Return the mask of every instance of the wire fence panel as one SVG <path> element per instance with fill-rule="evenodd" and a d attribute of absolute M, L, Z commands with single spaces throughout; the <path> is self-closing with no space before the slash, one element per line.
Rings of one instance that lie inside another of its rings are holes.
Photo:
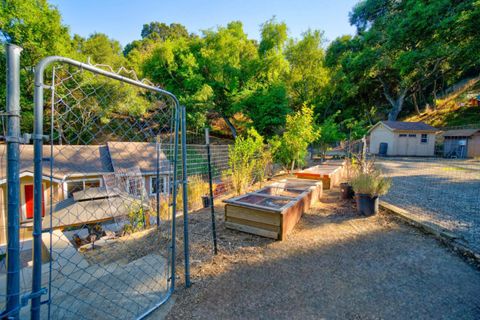
<path fill-rule="evenodd" d="M 472 159 L 419 158 L 383 158 L 377 160 L 377 164 L 387 176 L 392 177 L 392 186 L 388 194 L 382 198 L 387 202 L 406 210 L 424 223 L 435 225 L 454 235 L 463 243 L 476 251 L 480 251 L 480 200 L 480 163 Z"/>
<path fill-rule="evenodd" d="M 381 154 L 381 148 L 370 147 L 371 154 L 367 154 L 368 159 L 374 160 L 375 166 L 381 170 L 383 174 L 391 178 L 392 182 L 389 192 L 381 197 L 382 201 L 406 211 L 414 219 L 422 223 L 443 231 L 458 242 L 476 252 L 480 251 L 480 197 L 480 161 L 475 156 L 474 144 L 469 136 L 479 129 L 455 129 L 446 131 L 436 134 L 434 143 L 431 147 L 429 156 L 402 156 Z M 345 148 L 338 151 L 351 156 L 356 163 L 367 150 L 361 140 L 345 143 Z"/>
<path fill-rule="evenodd" d="M 106 68 L 72 65 L 68 62 L 51 64 L 46 73 L 46 80 L 40 84 L 46 90 L 41 105 L 40 131 L 44 137 L 34 134 L 35 145 L 25 144 L 20 146 L 20 242 L 20 294 L 23 305 L 19 318 L 29 318 L 31 305 L 33 318 L 52 319 L 123 319 L 142 318 L 168 299 L 174 288 L 175 216 L 179 183 L 178 143 L 180 116 L 178 103 L 174 96 L 132 78 L 122 70 L 119 75 Z M 2 259 L 0 265 L 0 284 L 4 293 L 7 280 L 5 257 L 6 225 L 2 220 Z M 38 184 L 34 179 L 35 163 L 41 163 L 42 173 Z M 5 145 L 0 145 L 1 169 L 5 170 L 6 154 Z M 37 157 L 35 153 L 39 139 L 47 139 Z M 38 225 L 41 231 L 36 237 L 35 229 Z M 34 201 L 35 197 L 40 197 L 41 201 Z"/>

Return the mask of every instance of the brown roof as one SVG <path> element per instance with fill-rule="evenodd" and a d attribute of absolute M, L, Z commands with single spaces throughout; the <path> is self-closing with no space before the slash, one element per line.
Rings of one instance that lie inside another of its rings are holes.
<path fill-rule="evenodd" d="M 101 174 L 112 171 L 108 151 L 105 145 L 55 145 L 53 148 L 53 176 L 60 179 L 66 176 L 76 176 Z M 20 145 L 20 172 L 28 172 L 33 173 L 33 145 Z M 6 155 L 6 144 L 0 144 L 0 178 L 6 178 L 6 166 L 7 162 Z M 43 174 L 49 176 L 50 174 L 50 161 L 43 161 Z M 46 145 L 43 149 L 43 158 L 49 158 L 51 154 L 50 146 Z"/>
<path fill-rule="evenodd" d="M 106 142 L 111 159 L 114 171 L 130 170 L 136 167 L 140 168 L 142 173 L 155 173 L 157 164 L 156 160 L 156 143 L 140 142 Z M 169 171 L 173 170 L 164 152 L 160 149 L 160 171 Z"/>
<path fill-rule="evenodd" d="M 443 132 L 442 135 L 445 137 L 469 137 L 475 134 L 480 132 L 480 129 L 460 129 L 458 130 L 448 130 Z"/>
<path fill-rule="evenodd" d="M 381 121 L 381 123 L 393 130 L 408 131 L 424 131 L 433 132 L 437 131 L 439 130 L 423 122 L 413 122 L 391 121 Z"/>

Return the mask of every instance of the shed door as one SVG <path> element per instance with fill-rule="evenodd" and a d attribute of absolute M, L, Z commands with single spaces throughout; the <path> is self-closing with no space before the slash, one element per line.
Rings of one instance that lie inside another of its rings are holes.
<path fill-rule="evenodd" d="M 24 188 L 25 194 L 24 192 L 25 198 L 25 214 L 27 219 L 33 219 L 34 209 L 34 202 L 33 197 L 34 199 L 33 185 L 31 184 L 29 185 L 25 185 Z M 45 216 L 45 206 L 43 194 L 44 192 L 43 185 L 42 187 L 42 202 L 43 206 L 42 211 L 42 217 Z"/>
<path fill-rule="evenodd" d="M 408 138 L 407 134 L 399 134 L 398 138 L 397 149 L 397 155 L 402 155 L 400 156 L 407 155 L 407 142 Z"/>
<path fill-rule="evenodd" d="M 410 156 L 414 156 L 417 155 L 417 135 L 415 134 L 408 134 L 407 144 L 407 148 L 406 155 Z"/>

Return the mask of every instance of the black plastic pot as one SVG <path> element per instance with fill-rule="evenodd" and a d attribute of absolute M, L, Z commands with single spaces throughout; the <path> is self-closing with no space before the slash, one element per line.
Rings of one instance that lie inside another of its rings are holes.
<path fill-rule="evenodd" d="M 375 214 L 378 213 L 378 196 L 372 196 L 368 194 L 356 194 L 355 196 L 357 207 L 357 212 L 362 215 L 366 216 L 370 216 Z"/>
<path fill-rule="evenodd" d="M 202 196 L 202 199 L 203 207 L 206 208 L 210 207 L 210 197 L 206 195 Z"/>
<path fill-rule="evenodd" d="M 353 198 L 355 194 L 353 190 L 353 187 L 348 183 L 342 183 L 340 184 L 341 194 L 341 199 L 351 199 Z"/>

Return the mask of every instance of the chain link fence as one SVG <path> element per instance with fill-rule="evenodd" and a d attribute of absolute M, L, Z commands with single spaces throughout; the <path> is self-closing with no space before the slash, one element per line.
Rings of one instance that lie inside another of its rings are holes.
<path fill-rule="evenodd" d="M 178 155 L 181 145 L 179 139 L 181 110 L 175 97 L 169 93 L 139 80 L 123 69 L 115 72 L 107 67 L 86 65 L 66 58 L 53 57 L 45 59 L 47 66 L 36 66 L 36 104 L 34 146 L 27 140 L 21 141 L 19 163 L 19 210 L 17 214 L 19 234 L 18 254 L 12 255 L 10 240 L 5 229 L 13 220 L 6 208 L 6 190 L 13 187 L 2 180 L 2 259 L 0 279 L 1 291 L 8 294 L 2 299 L 4 315 L 12 317 L 43 319 L 120 319 L 143 318 L 167 300 L 173 291 L 175 278 L 175 220 L 183 208 L 177 206 L 177 197 L 183 177 Z M 18 260 L 19 287 L 12 286 L 9 266 L 5 262 L 9 256 Z M 0 147 L 2 178 L 6 177 L 7 147 L 3 143 Z M 12 308 L 8 303 L 16 300 L 18 305 Z M 38 73 L 45 73 L 45 79 L 41 79 Z M 44 96 L 37 94 L 40 89 L 45 92 Z"/>
<path fill-rule="evenodd" d="M 473 125 L 462 128 L 444 128 L 436 133 L 429 135 L 427 139 L 434 139 L 429 156 L 381 156 L 379 152 L 369 153 L 375 150 L 380 151 L 378 147 L 372 147 L 370 139 L 366 138 L 364 143 L 360 140 L 343 142 L 344 148 L 337 150 L 345 156 L 357 160 L 362 157 L 363 146 L 366 145 L 367 158 L 374 160 L 376 165 L 384 174 L 392 179 L 392 185 L 388 193 L 380 198 L 384 202 L 404 210 L 415 219 L 425 224 L 441 230 L 460 243 L 476 252 L 480 252 L 480 196 L 480 158 L 476 146 L 475 136 L 478 132 L 480 142 L 480 129 Z M 422 134 L 414 133 L 402 133 L 405 137 L 399 135 L 398 139 L 409 139 L 408 143 L 413 142 L 421 144 Z"/>

